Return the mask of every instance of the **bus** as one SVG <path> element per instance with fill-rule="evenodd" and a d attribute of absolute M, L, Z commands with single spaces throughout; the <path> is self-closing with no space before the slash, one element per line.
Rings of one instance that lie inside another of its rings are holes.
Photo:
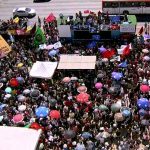
<path fill-rule="evenodd" d="M 136 14 L 134 15 L 149 14 L 150 12 L 150 0 L 102 0 L 102 9 L 103 13 L 114 14 L 121 14 L 119 15 L 124 14 Z"/>

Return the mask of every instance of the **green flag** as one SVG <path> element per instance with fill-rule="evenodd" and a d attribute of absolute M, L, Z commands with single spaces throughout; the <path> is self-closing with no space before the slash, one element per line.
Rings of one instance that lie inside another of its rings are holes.
<path fill-rule="evenodd" d="M 28 125 L 24 126 L 24 128 L 30 128 L 31 124 L 26 124 Z"/>
<path fill-rule="evenodd" d="M 46 39 L 43 33 L 43 32 L 40 27 L 38 27 L 35 34 L 34 40 L 34 44 L 37 48 L 40 44 L 44 44 L 46 41 Z"/>

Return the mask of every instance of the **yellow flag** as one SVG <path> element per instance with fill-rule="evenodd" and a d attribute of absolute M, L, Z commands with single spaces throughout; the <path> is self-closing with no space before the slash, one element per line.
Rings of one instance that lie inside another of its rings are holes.
<path fill-rule="evenodd" d="M 5 55 L 9 53 L 11 50 L 11 48 L 8 44 L 3 38 L 0 34 L 0 54 L 5 54 Z"/>
<path fill-rule="evenodd" d="M 19 18 L 17 16 L 13 21 L 14 23 L 18 23 L 19 22 Z"/>
<path fill-rule="evenodd" d="M 33 28 L 30 26 L 28 26 L 26 30 L 26 32 L 28 32 Z"/>

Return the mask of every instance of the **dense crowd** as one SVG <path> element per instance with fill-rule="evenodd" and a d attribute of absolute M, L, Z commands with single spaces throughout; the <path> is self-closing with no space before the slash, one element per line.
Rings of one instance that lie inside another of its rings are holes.
<path fill-rule="evenodd" d="M 141 91 L 141 85 L 150 86 L 150 70 L 149 59 L 144 59 L 146 56 L 150 58 L 149 41 L 143 41 L 135 35 L 131 43 L 132 47 L 129 55 L 125 56 L 121 56 L 119 62 L 116 58 L 117 50 L 122 44 L 114 41 L 111 43 L 98 43 L 92 48 L 87 48 L 87 45 L 83 43 L 73 44 L 64 42 L 62 47 L 59 50 L 59 54 L 52 57 L 48 55 L 48 50 L 40 50 L 34 47 L 33 36 L 26 38 L 27 37 L 18 38 L 13 42 L 10 40 L 6 41 L 12 46 L 12 51 L 5 57 L 1 58 L 0 65 L 0 86 L 1 84 L 0 93 L 0 126 L 12 126 L 23 127 L 37 123 L 39 128 L 43 131 L 39 141 L 39 145 L 40 149 L 49 150 L 132 150 L 146 150 L 150 149 L 150 108 L 143 107 L 142 109 L 137 105 L 137 101 L 141 98 L 150 99 L 150 91 Z M 37 61 L 59 61 L 60 57 L 60 54 L 74 54 L 77 50 L 79 55 L 87 55 L 91 56 L 96 55 L 97 58 L 95 70 L 56 70 L 52 80 L 33 78 L 29 76 L 29 72 L 33 64 Z M 56 22 L 48 23 L 45 20 L 42 22 L 39 17 L 39 24 L 43 26 L 44 31 L 46 38 L 46 45 L 53 44 L 59 40 Z M 49 110 L 58 110 L 60 113 L 60 119 L 52 119 L 49 115 L 46 117 L 37 117 L 35 111 L 39 106 L 43 106 L 49 108 Z M 90 95 L 89 101 L 82 103 L 76 100 L 76 96 L 81 92 L 77 90 L 80 86 L 84 87 L 86 92 Z M 105 47 L 107 50 L 113 48 L 115 52 L 113 57 L 107 59 L 102 57 L 103 55 L 99 51 L 99 47 Z M 131 112 L 126 116 L 121 116 L 121 120 L 117 120 L 115 114 L 118 113 L 121 115 L 123 107 Z M 13 120 L 13 116 L 23 113 L 24 117 L 23 121 L 16 123 Z M 18 80 L 19 84 L 15 86 L 11 86 L 11 78 L 16 79 L 21 76 L 22 81 Z M 112 78 L 112 72 L 120 72 L 124 75 L 119 79 Z M 39 91 L 38 96 L 34 97 L 30 93 L 35 90 Z M 76 14 L 77 20 L 82 21 L 82 13 Z M 122 62 L 126 62 L 127 66 L 123 67 L 118 66 Z M 62 80 L 66 77 L 70 77 L 69 81 L 65 82 Z M 22 105 L 26 106 L 23 111 L 18 109 Z M 95 83 L 101 83 L 101 87 L 97 88 Z M 5 91 L 9 87 L 11 88 L 11 92 Z M 117 104 L 117 108 L 112 108 L 113 104 Z M 91 23 L 95 23 L 95 19 L 93 19 Z M 3 21 L 3 26 L 7 23 Z"/>

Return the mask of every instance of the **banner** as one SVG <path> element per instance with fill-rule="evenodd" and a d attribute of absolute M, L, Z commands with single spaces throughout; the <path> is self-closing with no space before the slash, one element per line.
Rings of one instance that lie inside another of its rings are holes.
<path fill-rule="evenodd" d="M 0 56 L 3 55 L 4 56 L 8 54 L 11 50 L 11 48 L 8 44 L 3 38 L 0 34 Z"/>
<path fill-rule="evenodd" d="M 125 25 L 120 25 L 120 32 L 125 33 L 135 33 L 135 25 L 127 24 Z"/>

